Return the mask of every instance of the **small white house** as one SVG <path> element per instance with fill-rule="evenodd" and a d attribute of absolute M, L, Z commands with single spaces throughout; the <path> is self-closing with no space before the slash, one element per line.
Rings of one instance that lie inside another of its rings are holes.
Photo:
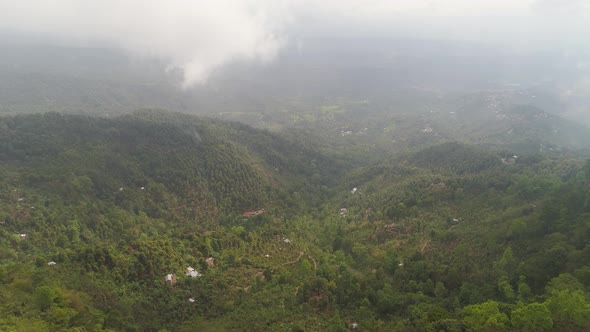
<path fill-rule="evenodd" d="M 348 212 L 347 208 L 341 208 L 340 210 L 340 214 L 343 218 L 344 217 L 348 214 Z"/>
<path fill-rule="evenodd" d="M 174 285 L 177 281 L 177 278 L 175 274 L 166 274 L 164 278 L 164 282 L 170 285 L 170 286 Z"/>
<path fill-rule="evenodd" d="M 207 265 L 210 266 L 214 266 L 215 264 L 215 259 L 212 257 L 208 257 L 206 260 Z"/>
<path fill-rule="evenodd" d="M 195 278 L 193 277 L 199 277 L 203 275 L 190 266 L 184 270 L 185 275 L 188 276 Z"/>

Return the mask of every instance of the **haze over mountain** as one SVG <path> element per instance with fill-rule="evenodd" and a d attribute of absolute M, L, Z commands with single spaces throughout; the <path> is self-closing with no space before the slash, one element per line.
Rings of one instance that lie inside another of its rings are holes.
<path fill-rule="evenodd" d="M 154 106 L 160 99 L 177 100 L 180 96 L 180 102 L 161 101 L 161 106 L 172 106 L 174 110 L 195 109 L 213 99 L 216 105 L 228 99 L 253 107 L 268 106 L 268 97 L 331 96 L 371 96 L 388 94 L 392 89 L 413 87 L 445 92 L 453 88 L 464 92 L 478 89 L 523 87 L 539 89 L 561 104 L 560 111 L 575 114 L 576 119 L 585 118 L 589 53 L 584 43 L 576 42 L 590 31 L 587 21 L 588 8 L 583 1 L 479 1 L 475 7 L 469 1 L 457 0 L 440 4 L 427 1 L 373 1 L 361 6 L 351 1 L 324 1 L 320 4 L 304 1 L 209 1 L 187 2 L 180 0 L 168 4 L 106 1 L 91 5 L 62 0 L 43 5 L 5 0 L 0 3 L 3 52 L 1 62 L 4 68 L 3 82 L 17 91 L 10 96 L 28 91 L 21 78 L 10 76 L 11 68 L 23 73 L 41 75 L 33 96 L 77 109 L 77 100 L 71 101 L 60 90 L 73 88 L 90 99 L 84 108 L 100 109 L 99 101 L 107 94 L 120 94 L 114 101 L 130 109 L 147 105 Z M 19 106 L 3 102 L 3 109 Z M 150 87 L 149 93 L 140 94 L 146 87 Z M 190 91 L 180 91 L 177 86 L 183 86 Z M 150 98 L 154 93 L 165 98 Z"/>
<path fill-rule="evenodd" d="M 484 331 L 586 331 L 590 330 L 590 52 L 585 40 L 590 31 L 590 7 L 585 1 L 513 0 L 386 1 L 204 0 L 138 1 L 0 0 L 0 331 Z"/>

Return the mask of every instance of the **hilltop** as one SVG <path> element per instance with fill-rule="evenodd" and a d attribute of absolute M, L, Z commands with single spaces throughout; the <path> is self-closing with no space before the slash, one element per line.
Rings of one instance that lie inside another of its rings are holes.
<path fill-rule="evenodd" d="M 57 193 L 73 202 L 96 198 L 113 202 L 121 207 L 143 209 L 147 203 L 141 197 L 153 190 L 175 195 L 175 204 L 165 209 L 175 209 L 184 205 L 197 206 L 201 212 L 213 213 L 219 208 L 225 213 L 264 206 L 286 206 L 276 198 L 297 184 L 308 181 L 315 175 L 316 186 L 333 181 L 333 161 L 313 149 L 268 132 L 253 129 L 240 124 L 156 111 L 144 111 L 112 119 L 52 113 L 1 119 L 2 137 L 0 156 L 8 169 L 19 169 L 20 176 L 9 181 L 5 185 L 19 181 L 31 189 Z"/>

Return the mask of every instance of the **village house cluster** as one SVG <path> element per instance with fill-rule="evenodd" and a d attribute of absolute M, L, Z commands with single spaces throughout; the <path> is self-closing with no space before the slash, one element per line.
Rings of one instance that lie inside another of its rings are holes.
<path fill-rule="evenodd" d="M 191 266 L 189 266 L 184 269 L 184 274 L 186 277 L 193 278 L 201 277 L 204 275 L 198 271 Z M 169 273 L 164 276 L 163 280 L 165 284 L 169 285 L 171 287 L 177 283 L 178 279 L 177 274 Z M 213 267 L 215 264 L 215 259 L 212 257 L 208 257 L 205 261 L 209 267 Z M 188 300 L 189 302 L 193 303 L 197 300 L 191 296 Z"/>

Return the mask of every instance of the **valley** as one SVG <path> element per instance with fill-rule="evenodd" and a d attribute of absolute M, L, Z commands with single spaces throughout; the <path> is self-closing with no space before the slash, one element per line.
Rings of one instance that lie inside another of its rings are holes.
<path fill-rule="evenodd" d="M 376 331 L 550 330 L 557 326 L 583 331 L 588 325 L 590 306 L 585 297 L 590 286 L 588 259 L 590 166 L 582 149 L 585 132 L 564 120 L 562 127 L 575 141 L 547 136 L 543 112 L 527 109 L 513 111 L 509 124 L 477 131 L 481 141 L 444 127 L 461 123 L 448 113 L 433 115 L 429 110 L 406 117 L 393 114 L 389 123 L 370 113 L 355 127 L 343 127 L 355 115 L 337 107 L 324 107 L 319 114 L 334 114 L 333 119 L 304 124 L 308 131 L 293 127 L 280 133 L 218 119 L 147 109 L 111 118 L 53 113 L 2 117 L 0 121 L 0 258 L 1 330 L 184 331 L 204 330 L 341 331 L 353 329 Z M 500 134 L 510 127 L 517 128 L 530 149 L 503 140 Z M 476 128 L 470 121 L 482 121 L 469 114 L 461 126 Z M 428 115 L 431 132 L 418 125 Z M 392 148 L 391 140 L 399 141 L 403 148 Z M 555 150 L 538 149 L 540 143 Z"/>

